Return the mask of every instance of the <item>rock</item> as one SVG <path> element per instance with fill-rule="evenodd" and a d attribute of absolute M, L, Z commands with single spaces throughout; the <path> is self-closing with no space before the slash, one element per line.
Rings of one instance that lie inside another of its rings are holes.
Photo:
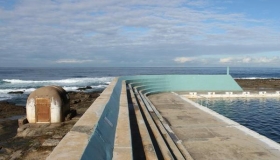
<path fill-rule="evenodd" d="M 90 86 L 86 86 L 86 89 L 92 89 L 92 87 Z"/>
<path fill-rule="evenodd" d="M 77 109 L 76 113 L 79 113 L 78 116 L 73 117 L 72 120 L 59 123 L 45 124 L 37 123 L 33 124 L 27 123 L 18 128 L 18 121 L 14 120 L 0 121 L 0 131 L 10 133 L 0 137 L 0 144 L 3 148 L 0 151 L 0 160 L 5 159 L 10 159 L 10 157 L 15 151 L 22 150 L 21 157 L 16 159 L 46 159 L 46 158 L 53 148 L 54 147 L 42 147 L 43 142 L 47 146 L 53 146 L 57 144 L 71 129 L 81 116 L 93 102 L 95 99 L 94 97 L 98 96 L 100 93 L 90 92 L 84 92 L 72 91 L 68 93 L 71 100 L 70 105 L 71 109 Z M 23 108 L 23 106 L 18 106 L 6 101 L 2 102 L 1 100 L 0 105 L 0 120 L 4 117 L 9 117 L 21 115 L 26 115 L 26 109 Z M 90 136 L 92 130 L 85 129 Z M 20 155 L 20 151 L 12 156 L 16 157 Z M 68 111 L 69 115 L 69 120 L 73 113 L 71 111 L 71 115 Z M 5 147 L 13 145 L 12 149 Z M 15 138 L 14 137 L 17 131 L 17 127 L 19 132 L 17 134 Z M 72 104 L 75 100 L 77 104 Z M 44 141 L 47 139 L 54 139 L 52 140 Z M 53 133 L 51 136 L 51 131 Z M 57 141 L 53 141 L 56 139 Z"/>
<path fill-rule="evenodd" d="M 52 138 L 55 139 L 62 139 L 64 137 L 61 135 L 56 134 L 55 136 L 54 134 Z"/>
<path fill-rule="evenodd" d="M 65 121 L 69 121 L 70 120 L 77 115 L 77 111 L 75 109 L 71 109 L 65 118 Z"/>
<path fill-rule="evenodd" d="M 91 89 L 93 88 L 90 86 L 85 86 L 87 87 L 83 87 L 76 89 L 82 91 L 84 90 Z"/>
<path fill-rule="evenodd" d="M 9 159 L 9 158 L 13 151 L 10 149 L 2 147 L 0 147 L 0 160 L 4 160 Z"/>
<path fill-rule="evenodd" d="M 80 91 L 86 90 L 86 88 L 82 88 L 84 87 L 76 89 Z"/>
<path fill-rule="evenodd" d="M 2 147 L 0 151 L 3 153 L 7 153 L 10 154 L 14 151 L 12 149 L 8 148 L 6 148 Z"/>
<path fill-rule="evenodd" d="M 75 104 L 80 103 L 82 101 L 79 99 L 77 100 L 73 100 L 72 103 Z"/>
<path fill-rule="evenodd" d="M 14 160 L 20 158 L 22 154 L 22 150 L 19 150 L 15 152 L 9 157 L 11 157 L 10 160 Z"/>
<path fill-rule="evenodd" d="M 45 135 L 53 135 L 55 133 L 51 131 L 48 132 L 46 132 Z"/>
<path fill-rule="evenodd" d="M 20 126 L 17 130 L 18 134 L 20 132 L 22 132 L 28 127 L 26 126 Z"/>
<path fill-rule="evenodd" d="M 0 103 L 3 105 L 5 105 L 12 104 L 12 103 L 5 101 L 1 101 Z"/>
<path fill-rule="evenodd" d="M 99 94 L 98 93 L 94 93 L 89 95 L 88 94 L 88 98 L 95 98 L 99 97 Z"/>
<path fill-rule="evenodd" d="M 22 131 L 17 133 L 17 137 L 34 137 L 43 135 L 43 133 L 46 133 L 42 130 L 44 129 L 32 128 L 34 127 L 30 128 L 26 127 L 28 128 L 26 128 Z"/>
<path fill-rule="evenodd" d="M 8 92 L 8 94 L 23 94 L 25 92 L 23 91 L 10 91 L 12 92 Z"/>
<path fill-rule="evenodd" d="M 64 123 L 53 123 L 48 127 L 53 128 L 60 127 L 64 126 Z"/>
<path fill-rule="evenodd" d="M 0 118 L 12 117 L 15 116 L 20 115 L 24 115 L 26 110 L 21 106 L 16 106 L 15 104 L 8 102 L 0 102 L 0 110 L 1 110 L 0 114 Z"/>
<path fill-rule="evenodd" d="M 27 116 L 23 117 L 19 119 L 18 118 L 18 123 L 19 127 L 23 125 L 28 123 L 28 121 L 26 117 Z"/>
<path fill-rule="evenodd" d="M 52 147 L 53 146 L 57 146 L 59 143 L 59 139 L 49 139 L 45 140 L 45 142 L 41 145 L 44 146 L 48 146 Z"/>

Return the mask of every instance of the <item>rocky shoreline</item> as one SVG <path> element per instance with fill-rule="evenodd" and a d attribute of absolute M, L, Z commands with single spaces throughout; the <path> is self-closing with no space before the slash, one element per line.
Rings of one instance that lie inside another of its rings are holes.
<path fill-rule="evenodd" d="M 266 91 L 271 92 L 280 91 L 280 79 L 235 79 L 235 80 L 240 86 L 245 91 Z"/>
<path fill-rule="evenodd" d="M 70 106 L 71 110 L 76 110 L 77 114 L 76 116 L 60 124 L 41 124 L 37 125 L 29 124 L 25 124 L 25 126 L 19 128 L 18 121 L 17 119 L 25 115 L 26 113 L 25 106 L 17 106 L 14 104 L 5 101 L 0 102 L 0 160 L 11 159 L 25 159 L 32 160 L 45 159 L 64 136 L 69 132 L 72 127 L 100 94 L 100 92 L 68 92 L 70 99 Z"/>
<path fill-rule="evenodd" d="M 27 160 L 36 159 L 45 159 L 50 153 L 53 149 L 72 127 L 78 120 L 87 109 L 101 93 L 96 92 L 92 92 L 88 93 L 84 92 L 68 92 L 71 100 L 70 104 L 70 108 L 77 111 L 77 116 L 70 120 L 64 122 L 60 124 L 51 124 L 33 125 L 29 124 L 26 128 L 20 129 L 19 131 L 17 117 L 25 115 L 25 106 L 17 106 L 14 104 L 6 102 L 0 102 L 0 160 L 9 159 L 29 159 Z M 246 91 L 267 91 L 269 92 L 280 91 L 280 79 L 235 79 L 238 84 Z M 82 90 L 87 89 L 85 88 L 87 87 L 79 89 Z"/>

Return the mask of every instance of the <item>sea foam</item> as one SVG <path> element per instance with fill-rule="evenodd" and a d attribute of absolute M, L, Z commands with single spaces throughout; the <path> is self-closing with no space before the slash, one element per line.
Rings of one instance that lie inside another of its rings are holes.
<path fill-rule="evenodd" d="M 3 79 L 3 81 L 8 83 L 15 84 L 28 84 L 37 83 L 44 84 L 42 83 L 53 84 L 67 84 L 84 83 L 110 83 L 111 80 L 112 82 L 113 77 L 100 77 L 96 78 L 71 78 L 59 80 L 29 80 L 11 79 Z"/>

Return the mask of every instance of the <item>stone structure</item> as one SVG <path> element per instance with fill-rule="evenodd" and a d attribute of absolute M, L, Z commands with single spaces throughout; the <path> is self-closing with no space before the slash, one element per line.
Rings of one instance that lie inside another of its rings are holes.
<path fill-rule="evenodd" d="M 70 109 L 69 101 L 69 97 L 67 93 L 62 87 L 56 86 L 45 86 L 47 87 L 42 87 L 32 92 L 29 96 L 27 100 L 26 109 L 27 119 L 29 123 L 58 123 L 64 121 L 66 116 Z"/>

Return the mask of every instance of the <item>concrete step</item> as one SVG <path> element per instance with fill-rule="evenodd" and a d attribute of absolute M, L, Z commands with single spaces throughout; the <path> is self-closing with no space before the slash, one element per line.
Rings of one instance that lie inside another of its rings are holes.
<path fill-rule="evenodd" d="M 159 159 L 187 159 L 192 160 L 191 156 L 189 154 L 185 148 L 181 143 L 181 141 L 175 138 L 176 136 L 164 121 L 160 114 L 150 102 L 149 99 L 136 89 L 139 87 L 135 86 L 132 90 L 132 86 L 129 84 L 129 88 L 132 96 L 133 96 L 134 103 L 137 103 L 137 105 L 143 118 L 145 119 L 145 124 L 149 132 L 149 135 L 151 139 L 157 155 L 158 160 Z"/>

